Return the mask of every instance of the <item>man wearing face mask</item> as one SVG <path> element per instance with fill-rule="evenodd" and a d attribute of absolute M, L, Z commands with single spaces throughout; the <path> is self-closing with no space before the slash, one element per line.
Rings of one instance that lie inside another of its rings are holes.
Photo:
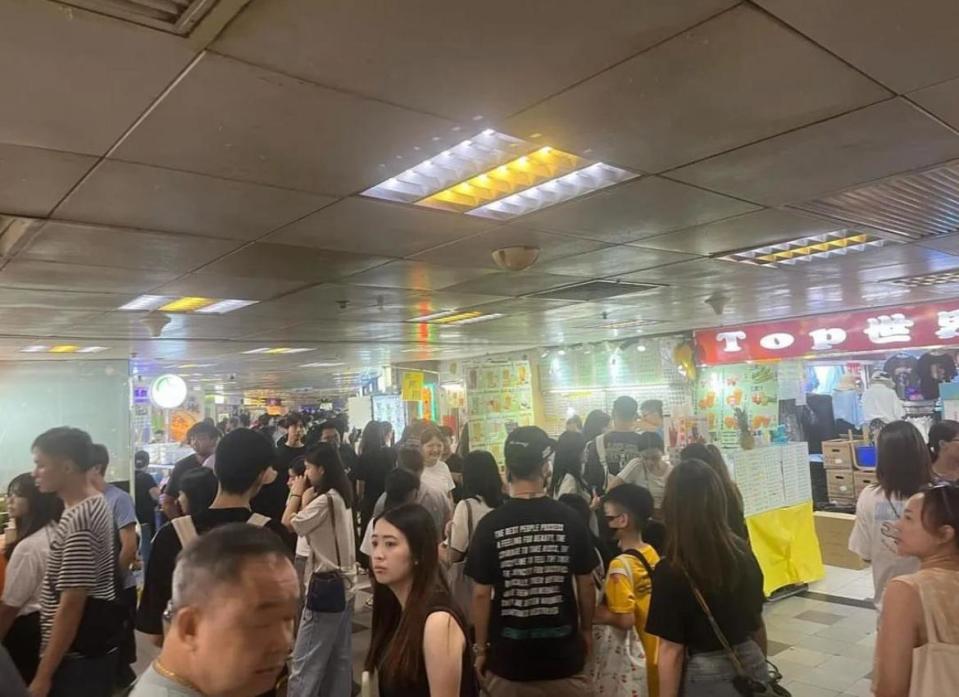
<path fill-rule="evenodd" d="M 595 597 L 591 573 L 596 562 L 585 524 L 567 507 L 547 497 L 546 489 L 554 443 L 541 428 L 531 426 L 514 429 L 507 438 L 503 449 L 512 498 L 488 514 L 478 523 L 468 552 L 466 574 L 475 581 L 472 614 L 475 625 L 476 671 L 485 678 L 488 695 L 497 697 L 551 694 L 555 697 L 584 697 L 592 694 L 591 683 L 582 671 L 592 642 L 591 628 L 595 606 Z"/>

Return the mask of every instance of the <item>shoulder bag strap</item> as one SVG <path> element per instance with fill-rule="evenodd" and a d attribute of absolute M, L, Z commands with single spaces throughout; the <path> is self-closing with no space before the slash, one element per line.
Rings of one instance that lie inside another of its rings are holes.
<path fill-rule="evenodd" d="M 631 556 L 639 560 L 642 565 L 651 579 L 653 574 L 653 568 L 643 554 L 637 550 L 630 549 L 623 553 L 626 555 Z"/>
<path fill-rule="evenodd" d="M 608 465 L 606 461 L 606 452 L 604 436 L 606 434 L 601 434 L 594 440 L 597 454 L 600 463 L 604 468 L 608 468 Z"/>
<path fill-rule="evenodd" d="M 470 505 L 469 499 L 466 499 L 465 502 L 467 510 L 468 522 L 468 530 L 467 547 L 472 537 L 474 522 L 472 508 Z"/>
<path fill-rule="evenodd" d="M 721 644 L 733 664 L 738 676 L 743 677 L 748 677 L 744 668 L 737 655 L 730 645 L 711 612 L 703 596 L 687 571 L 683 568 L 683 572 L 699 605 L 705 614 L 710 624 L 714 634 Z"/>
<path fill-rule="evenodd" d="M 191 541 L 197 537 L 197 531 L 190 515 L 176 517 L 171 521 L 174 529 L 181 544 L 181 548 L 185 548 Z"/>
<path fill-rule="evenodd" d="M 338 540 L 338 536 L 336 522 L 336 517 L 335 502 L 329 491 L 326 495 L 330 509 L 330 517 L 331 517 L 338 569 L 342 569 L 341 555 Z"/>

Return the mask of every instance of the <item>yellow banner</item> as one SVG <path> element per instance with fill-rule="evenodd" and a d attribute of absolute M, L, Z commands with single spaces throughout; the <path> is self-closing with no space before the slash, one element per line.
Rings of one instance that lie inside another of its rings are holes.
<path fill-rule="evenodd" d="M 767 596 L 779 589 L 792 584 L 805 583 L 822 579 L 825 574 L 819 542 L 815 529 L 812 501 L 797 505 L 773 510 L 746 518 L 752 549 L 764 573 L 764 590 Z"/>
<path fill-rule="evenodd" d="M 424 374 L 421 372 L 404 372 L 402 382 L 402 400 L 407 401 L 421 401 L 424 384 Z"/>

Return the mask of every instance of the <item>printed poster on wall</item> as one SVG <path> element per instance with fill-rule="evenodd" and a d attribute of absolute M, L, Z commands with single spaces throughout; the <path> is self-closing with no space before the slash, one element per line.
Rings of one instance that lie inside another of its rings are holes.
<path fill-rule="evenodd" d="M 518 426 L 533 425 L 533 407 L 530 368 L 528 361 L 513 361 L 506 363 L 496 363 L 470 366 L 466 371 L 467 385 L 467 402 L 470 443 L 471 449 L 483 449 L 492 453 L 499 464 L 503 465 L 503 444 L 508 433 Z"/>

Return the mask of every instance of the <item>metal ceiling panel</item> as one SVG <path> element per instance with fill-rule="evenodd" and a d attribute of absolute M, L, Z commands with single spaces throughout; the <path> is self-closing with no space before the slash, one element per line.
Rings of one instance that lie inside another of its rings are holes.
<path fill-rule="evenodd" d="M 26 288 L 95 291 L 111 293 L 141 293 L 176 277 L 176 273 L 163 270 L 148 270 L 85 265 L 44 261 L 31 261 L 14 259 L 0 270 L 0 286 L 8 286 Z"/>
<path fill-rule="evenodd" d="M 95 158 L 82 155 L 0 143 L 0 213 L 45 217 L 95 163 Z M 13 100 L 0 99 L 0 103 L 8 103 Z"/>
<path fill-rule="evenodd" d="M 46 2 L 2 2 L 0 8 L 0 93 L 6 97 L 0 101 L 0 141 L 66 151 L 99 155 L 105 153 L 134 121 L 192 59 L 196 50 L 180 40 L 157 32 L 111 20 L 99 15 Z"/>
<path fill-rule="evenodd" d="M 304 281 L 279 278 L 252 278 L 203 272 L 189 274 L 153 290 L 157 294 L 257 300 L 267 300 L 301 288 L 305 285 Z"/>
<path fill-rule="evenodd" d="M 491 227 L 490 223 L 471 217 L 357 197 L 347 198 L 280 229 L 266 237 L 265 241 L 324 249 L 346 251 L 384 256 L 405 257 L 430 248 L 475 234 Z"/>
<path fill-rule="evenodd" d="M 598 278 L 619 275 L 667 264 L 696 259 L 694 255 L 630 246 L 616 246 L 577 255 L 556 261 L 539 264 L 534 268 L 539 272 L 586 278 Z"/>
<path fill-rule="evenodd" d="M 147 270 L 160 269 L 177 273 L 184 273 L 209 262 L 237 248 L 241 243 L 224 240 L 115 228 L 110 228 L 56 221 L 50 221 L 42 225 L 39 233 L 17 258 L 33 260 L 60 261 L 83 264 Z"/>
<path fill-rule="evenodd" d="M 959 45 L 956 41 L 956 28 L 959 24 L 959 5 L 953 0 L 911 0 L 907 4 L 897 0 L 801 0 L 755 0 L 760 5 L 831 51 L 882 83 L 901 93 L 959 75 Z"/>
<path fill-rule="evenodd" d="M 135 164 L 104 160 L 56 211 L 57 217 L 80 221 L 157 230 L 198 234 L 250 241 L 333 202 L 334 198 Z"/>
<path fill-rule="evenodd" d="M 687 286 L 696 288 L 717 289 L 732 287 L 749 287 L 750 284 L 780 277 L 787 272 L 767 268 L 746 266 L 732 262 L 713 259 L 699 259 L 637 272 L 620 276 L 622 280 Z"/>
<path fill-rule="evenodd" d="M 578 277 L 536 272 L 532 270 L 517 272 L 503 272 L 490 274 L 473 280 L 463 282 L 445 289 L 450 292 L 481 293 L 508 295 L 513 297 L 527 295 L 532 293 L 575 283 L 582 279 Z"/>
<path fill-rule="evenodd" d="M 392 171 L 380 162 L 401 170 L 409 166 L 397 158 L 397 146 L 429 145 L 438 151 L 462 137 L 451 131 L 453 122 L 327 89 L 214 54 L 206 54 L 119 146 L 114 158 L 317 193 L 343 195 L 363 189 L 389 176 Z"/>
<path fill-rule="evenodd" d="M 43 308 L 73 310 L 95 310 L 104 311 L 113 310 L 131 299 L 130 294 L 91 293 L 25 289 L 17 288 L 0 288 L 0 307 L 25 308 Z"/>
<path fill-rule="evenodd" d="M 507 131 L 523 136 L 534 131 L 544 133 L 544 142 L 606 162 L 648 172 L 662 171 L 883 99 L 890 93 L 810 42 L 745 3 L 653 49 L 549 99 L 506 121 Z"/>
<path fill-rule="evenodd" d="M 802 201 L 894 174 L 932 165 L 959 157 L 959 136 L 901 99 L 894 99 L 754 144 L 671 172 L 670 177 L 727 194 L 770 205 Z"/>
<path fill-rule="evenodd" d="M 494 272 L 490 269 L 478 268 L 451 268 L 440 265 L 432 265 L 417 261 L 406 260 L 402 261 L 394 261 L 374 269 L 353 276 L 346 281 L 353 285 L 360 285 L 428 291 L 440 290 L 461 282 L 480 278 Z"/>
<path fill-rule="evenodd" d="M 525 246 L 538 247 L 540 251 L 536 268 L 545 262 L 602 249 L 605 245 L 598 242 L 562 235 L 552 234 L 533 229 L 522 223 L 513 223 L 415 255 L 414 260 L 438 265 L 456 267 L 498 269 L 492 257 L 492 252 L 501 248 L 515 246 Z"/>
<path fill-rule="evenodd" d="M 247 246 L 205 267 L 202 272 L 244 278 L 268 278 L 317 283 L 351 275 L 383 264 L 388 258 L 340 252 L 310 249 L 296 246 L 257 242 Z"/>
<path fill-rule="evenodd" d="M 841 228 L 843 224 L 774 209 L 766 209 L 641 240 L 640 245 L 649 248 L 685 252 L 706 256 L 828 232 Z"/>
<path fill-rule="evenodd" d="M 606 68 L 734 4 L 733 0 L 686 0 L 681 3 L 646 0 L 604 0 L 592 3 L 491 0 L 466 20 L 461 7 L 442 0 L 427 0 L 414 3 L 359 3 L 340 0 L 319 3 L 312 0 L 265 0 L 253 3 L 214 44 L 217 51 L 310 80 L 462 121 L 477 115 L 493 118 L 503 117 Z"/>
<path fill-rule="evenodd" d="M 909 98 L 942 119 L 954 128 L 959 130 L 959 78 L 910 93 Z"/>
<path fill-rule="evenodd" d="M 626 183 L 527 217 L 522 223 L 545 230 L 557 231 L 611 243 L 629 242 L 673 230 L 710 222 L 756 209 L 755 205 L 666 179 L 650 176 Z"/>

